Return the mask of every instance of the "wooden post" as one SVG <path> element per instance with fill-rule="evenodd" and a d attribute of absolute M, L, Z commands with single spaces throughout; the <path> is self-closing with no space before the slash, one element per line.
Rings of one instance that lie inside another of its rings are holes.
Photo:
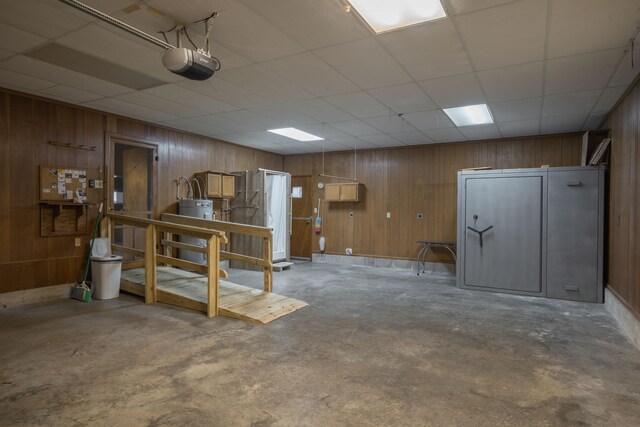
<path fill-rule="evenodd" d="M 263 267 L 264 281 L 264 292 L 272 292 L 272 273 L 273 269 L 272 264 L 272 258 L 273 254 L 272 247 L 272 242 L 271 237 L 264 237 L 263 240 L 263 258 L 269 265 Z"/>
<path fill-rule="evenodd" d="M 107 238 L 111 239 L 111 219 L 107 216 L 106 216 L 101 220 L 100 229 L 100 236 L 103 238 Z"/>
<path fill-rule="evenodd" d="M 173 248 L 169 245 L 168 244 L 164 246 L 164 255 L 170 257 L 174 256 L 173 255 Z M 165 241 L 173 241 L 173 233 L 166 232 L 164 233 L 165 237 Z"/>
<path fill-rule="evenodd" d="M 146 227 L 145 236 L 145 302 L 149 304 L 157 301 L 157 288 L 156 265 L 156 230 L 154 224 L 150 224 Z"/>
<path fill-rule="evenodd" d="M 212 236 L 207 243 L 208 292 L 207 309 L 207 315 L 209 318 L 218 316 L 219 277 L 220 278 L 219 268 L 220 264 L 220 242 L 218 236 Z"/>

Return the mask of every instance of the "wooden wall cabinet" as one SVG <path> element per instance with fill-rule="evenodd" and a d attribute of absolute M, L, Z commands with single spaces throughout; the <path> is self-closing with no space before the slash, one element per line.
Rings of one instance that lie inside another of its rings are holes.
<path fill-rule="evenodd" d="M 330 184 L 325 184 L 325 201 L 357 202 L 361 200 L 363 195 L 363 185 L 359 183 L 332 183 Z"/>
<path fill-rule="evenodd" d="M 235 198 L 235 176 L 221 172 L 208 171 L 195 174 L 195 176 L 203 178 L 206 185 L 204 191 L 207 197 L 216 198 Z"/>

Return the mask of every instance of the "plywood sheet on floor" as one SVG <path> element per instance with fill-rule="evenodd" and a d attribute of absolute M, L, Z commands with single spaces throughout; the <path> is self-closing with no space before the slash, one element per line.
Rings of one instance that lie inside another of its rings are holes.
<path fill-rule="evenodd" d="M 243 320 L 254 323 L 265 324 L 308 305 L 306 302 L 227 281 L 220 279 L 219 300 L 219 315 Z M 207 294 L 207 278 L 199 274 L 170 267 L 157 267 L 158 301 L 206 312 Z M 121 289 L 138 295 L 144 295 L 144 268 L 136 268 L 122 271 L 121 284 Z"/>

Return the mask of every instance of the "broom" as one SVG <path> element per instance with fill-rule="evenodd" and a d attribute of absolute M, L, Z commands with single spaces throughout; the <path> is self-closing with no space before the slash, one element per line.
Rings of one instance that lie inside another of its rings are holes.
<path fill-rule="evenodd" d="M 94 227 L 92 239 L 90 244 L 90 248 L 85 269 L 84 276 L 82 282 L 78 282 L 73 286 L 71 288 L 70 297 L 84 302 L 91 302 L 91 293 L 92 295 L 91 282 L 87 283 L 87 279 L 89 267 L 94 241 L 96 237 L 97 232 L 101 217 L 103 206 L 101 202 L 99 209 L 97 219 Z"/>
<path fill-rule="evenodd" d="M 322 230 L 322 219 L 320 215 L 320 199 L 318 199 L 318 211 L 317 216 L 315 221 L 314 230 L 316 234 L 320 234 Z"/>

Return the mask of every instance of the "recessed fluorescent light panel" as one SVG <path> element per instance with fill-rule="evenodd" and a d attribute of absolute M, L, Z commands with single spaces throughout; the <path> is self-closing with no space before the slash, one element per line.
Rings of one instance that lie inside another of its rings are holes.
<path fill-rule="evenodd" d="M 295 128 L 290 127 L 288 128 L 272 129 L 267 131 L 274 133 L 296 140 L 305 142 L 310 141 L 314 141 L 323 140 L 324 138 L 319 137 L 315 135 L 305 132 Z"/>
<path fill-rule="evenodd" d="M 460 127 L 477 125 L 490 124 L 494 123 L 491 113 L 486 104 L 477 104 L 479 105 L 462 106 L 464 107 L 446 108 L 443 110 L 455 124 L 456 126 Z"/>
<path fill-rule="evenodd" d="M 378 34 L 445 17 L 447 17 L 440 0 L 348 0 L 353 7 L 364 21 Z"/>

